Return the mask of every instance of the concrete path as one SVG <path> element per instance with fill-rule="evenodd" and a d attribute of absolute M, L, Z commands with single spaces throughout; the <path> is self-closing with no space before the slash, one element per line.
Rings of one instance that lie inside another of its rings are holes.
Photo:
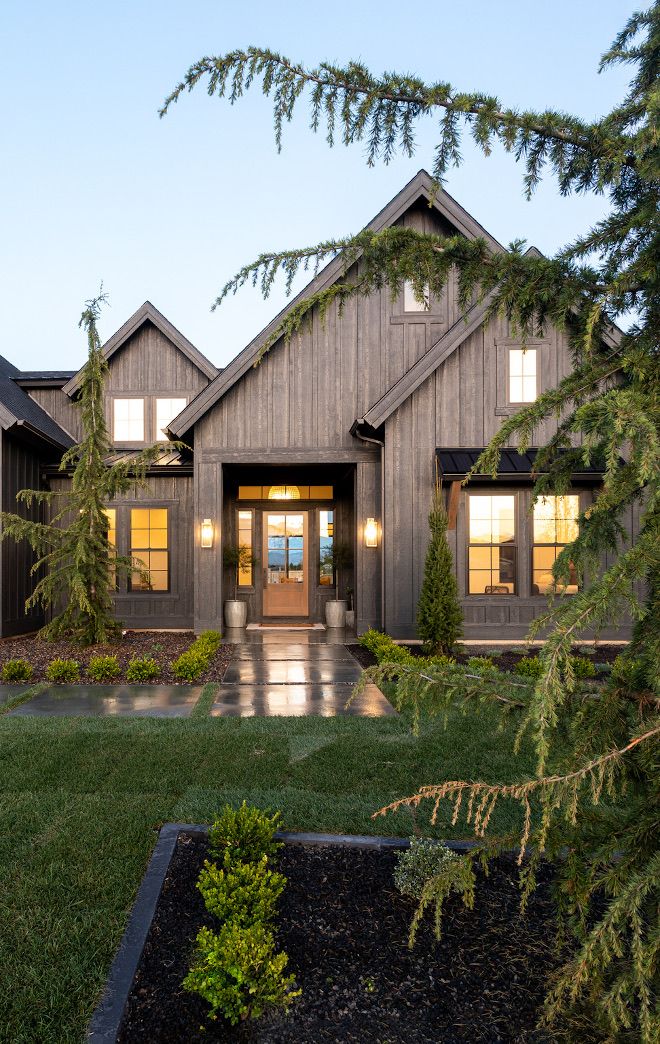
<path fill-rule="evenodd" d="M 372 684 L 346 708 L 353 687 L 360 677 L 361 668 L 345 647 L 345 642 L 353 636 L 342 631 L 266 629 L 262 631 L 227 632 L 224 640 L 235 644 L 235 650 L 211 710 L 211 716 L 302 716 L 307 715 L 336 716 L 340 715 L 381 716 L 396 714 L 395 710 L 376 686 Z"/>
<path fill-rule="evenodd" d="M 176 685 L 78 685 L 50 686 L 7 712 L 7 716 L 39 716 L 43 717 L 64 716 L 121 717 L 133 716 L 162 718 L 189 717 L 202 692 L 202 686 Z"/>

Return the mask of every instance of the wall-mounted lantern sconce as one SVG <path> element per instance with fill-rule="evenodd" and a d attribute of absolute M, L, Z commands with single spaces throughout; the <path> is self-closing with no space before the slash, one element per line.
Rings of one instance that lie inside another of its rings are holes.
<path fill-rule="evenodd" d="M 371 517 L 366 519 L 366 522 L 364 528 L 364 539 L 366 547 L 377 547 L 378 543 L 378 526 L 375 518 Z"/>
<path fill-rule="evenodd" d="M 201 536 L 200 543 L 202 548 L 213 548 L 213 538 L 214 534 L 213 529 L 213 521 L 209 518 L 203 518 L 201 525 Z"/>

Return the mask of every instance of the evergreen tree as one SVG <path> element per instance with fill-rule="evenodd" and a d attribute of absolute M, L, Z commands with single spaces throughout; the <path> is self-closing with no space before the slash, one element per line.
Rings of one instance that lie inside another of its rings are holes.
<path fill-rule="evenodd" d="M 436 491 L 429 516 L 430 540 L 426 554 L 424 578 L 417 609 L 417 624 L 418 634 L 425 644 L 425 650 L 432 655 L 449 655 L 462 633 L 462 617 L 452 555 L 447 539 L 447 518 L 440 492 Z"/>
<path fill-rule="evenodd" d="M 558 858 L 560 912 L 575 935 L 577 947 L 547 995 L 546 1020 L 580 1008 L 586 1013 L 581 1038 L 658 1040 L 660 1016 L 653 990 L 659 971 L 658 892 L 660 857 L 658 853 L 660 650 L 659 628 L 660 320 L 660 148 L 658 138 L 660 47 L 660 3 L 632 16 L 601 61 L 601 70 L 618 63 L 632 68 L 629 92 L 610 113 L 593 122 L 550 109 L 539 113 L 503 106 L 497 98 L 393 73 L 375 76 L 362 64 L 305 66 L 257 46 L 198 61 L 166 101 L 160 114 L 206 78 L 209 93 L 236 103 L 255 84 L 273 98 L 276 141 L 302 98 L 309 100 L 313 132 L 325 125 L 329 145 L 339 133 L 345 145 L 366 142 L 368 162 L 387 161 L 397 149 L 414 154 L 416 123 L 438 115 L 439 133 L 433 168 L 439 184 L 450 165 L 461 165 L 461 133 L 466 130 L 486 156 L 497 142 L 523 166 L 526 195 L 532 194 L 543 175 L 553 176 L 562 195 L 592 191 L 609 196 L 609 215 L 550 259 L 524 250 L 522 241 L 493 254 L 484 240 L 430 234 L 399 226 L 291 250 L 263 254 L 226 284 L 216 303 L 250 281 L 267 294 L 280 272 L 289 290 L 297 273 L 341 254 L 344 274 L 330 287 L 311 295 L 286 314 L 262 349 L 296 333 L 316 308 L 322 316 L 350 298 L 387 287 L 395 295 L 408 279 L 421 297 L 425 286 L 438 296 L 452 270 L 457 273 L 460 304 L 467 309 L 475 298 L 489 302 L 486 318 L 505 316 L 523 339 L 553 325 L 569 334 L 573 356 L 573 372 L 504 422 L 474 470 L 495 475 L 501 449 L 515 441 L 524 452 L 544 419 L 561 417 L 557 432 L 537 454 L 535 495 L 566 493 L 572 473 L 597 459 L 606 462 L 602 485 L 595 503 L 580 519 L 579 535 L 558 557 L 553 570 L 558 586 L 568 582 L 573 565 L 583 586 L 576 596 L 554 599 L 536 626 L 550 633 L 541 655 L 544 673 L 536 685 L 503 689 L 501 680 L 456 678 L 456 668 L 428 669 L 418 676 L 398 671 L 412 698 L 434 686 L 439 704 L 492 694 L 503 711 L 521 714 L 521 728 L 532 734 L 538 753 L 538 776 L 507 787 L 455 780 L 425 788 L 405 802 L 453 800 L 455 821 L 464 813 L 479 833 L 485 855 L 515 842 L 515 837 L 489 838 L 488 827 L 494 805 L 504 799 L 519 801 L 525 813 L 521 854 L 531 846 L 531 860 L 522 864 L 526 896 L 534 882 L 534 865 L 542 851 Z M 634 639 L 604 690 L 584 689 L 576 678 L 570 656 L 572 643 L 585 629 L 600 630 L 626 611 L 636 620 Z M 625 542 L 622 521 L 636 507 L 640 520 L 631 545 Z M 453 884 L 446 874 L 426 896 L 441 901 Z M 623 335 L 612 324 L 633 315 Z M 598 572 L 606 552 L 610 565 Z"/>
<path fill-rule="evenodd" d="M 102 293 L 87 303 L 78 325 L 87 333 L 88 357 L 82 372 L 80 395 L 75 404 L 81 413 L 82 441 L 65 452 L 60 463 L 60 471 L 71 476 L 70 488 L 63 491 L 21 490 L 16 498 L 29 506 L 33 503 L 42 504 L 51 518 L 46 522 L 35 522 L 11 513 L 0 513 L 0 539 L 26 540 L 38 555 L 31 572 L 40 576 L 25 608 L 40 604 L 54 613 L 40 634 L 49 639 L 68 638 L 83 645 L 102 643 L 121 635 L 121 626 L 114 617 L 112 595 L 118 574 L 130 572 L 134 565 L 128 557 L 116 555 L 108 542 L 108 521 L 106 509 L 110 501 L 144 479 L 148 467 L 160 451 L 157 444 L 109 466 L 106 462 L 112 450 L 104 415 L 104 382 L 108 367 L 102 351 L 96 323 L 106 296 Z"/>

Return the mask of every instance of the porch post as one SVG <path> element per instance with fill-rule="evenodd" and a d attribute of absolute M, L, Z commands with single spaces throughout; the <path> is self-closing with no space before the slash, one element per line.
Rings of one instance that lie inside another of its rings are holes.
<path fill-rule="evenodd" d="M 223 511 L 223 466 L 221 462 L 204 460 L 201 452 L 195 458 L 194 574 L 189 581 L 194 584 L 194 628 L 196 633 L 209 629 L 222 631 L 224 626 L 223 616 L 222 569 Z M 210 519 L 213 527 L 212 547 L 201 547 L 201 528 L 203 519 Z"/>

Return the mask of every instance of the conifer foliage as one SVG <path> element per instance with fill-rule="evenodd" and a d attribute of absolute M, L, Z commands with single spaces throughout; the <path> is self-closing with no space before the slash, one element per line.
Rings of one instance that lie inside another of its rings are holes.
<path fill-rule="evenodd" d="M 97 328 L 97 321 L 106 297 L 102 294 L 87 302 L 79 323 L 87 334 L 88 357 L 82 372 L 80 394 L 75 403 L 81 414 L 82 441 L 65 452 L 60 463 L 60 472 L 70 476 L 70 488 L 63 491 L 22 490 L 16 498 L 29 507 L 34 503 L 42 506 L 48 521 L 36 522 L 12 513 L 2 513 L 0 539 L 27 540 L 37 557 L 31 572 L 39 578 L 26 604 L 26 609 L 40 604 L 53 615 L 40 634 L 49 639 L 67 638 L 83 645 L 103 643 L 120 635 L 120 624 L 114 619 L 112 594 L 118 574 L 130 572 L 133 563 L 130 558 L 116 555 L 109 544 L 106 508 L 113 499 L 144 479 L 147 468 L 159 452 L 158 446 L 153 446 L 111 465 L 107 463 L 112 447 L 105 422 L 104 387 L 107 366 Z"/>
<path fill-rule="evenodd" d="M 461 164 L 461 134 L 467 132 L 486 156 L 497 143 L 522 165 L 527 196 L 545 175 L 554 179 L 561 195 L 591 191 L 608 197 L 609 214 L 550 259 L 515 242 L 506 251 L 492 252 L 485 240 L 425 233 L 399 226 L 331 240 L 300 249 L 267 252 L 242 268 L 223 288 L 217 302 L 249 282 L 267 294 L 280 274 L 289 290 L 296 275 L 339 255 L 339 278 L 289 309 L 262 349 L 266 351 L 280 338 L 293 338 L 315 309 L 322 317 L 351 298 L 387 288 L 394 295 L 410 280 L 419 296 L 426 285 L 437 296 L 455 270 L 463 309 L 486 305 L 485 320 L 502 315 L 523 340 L 554 326 L 569 335 L 573 372 L 504 422 L 474 470 L 496 475 L 501 448 L 514 445 L 525 452 L 544 421 L 559 418 L 557 432 L 537 454 L 535 496 L 566 494 L 574 472 L 603 460 L 603 481 L 593 505 L 580 517 L 579 536 L 560 553 L 553 568 L 558 592 L 577 571 L 581 590 L 571 597 L 554 597 L 537 626 L 550 635 L 541 653 L 542 676 L 532 684 L 507 682 L 504 676 L 479 680 L 479 692 L 517 716 L 538 751 L 538 775 L 507 787 L 457 780 L 431 784 L 403 802 L 431 802 L 434 818 L 447 801 L 455 824 L 461 817 L 476 830 L 484 857 L 519 843 L 525 897 L 534 886 L 534 868 L 541 852 L 558 860 L 558 903 L 563 926 L 572 930 L 574 950 L 556 981 L 550 984 L 544 1018 L 556 1026 L 566 1017 L 581 1019 L 577 1040 L 659 1040 L 660 1018 L 655 990 L 660 970 L 658 921 L 660 772 L 658 754 L 660 687 L 660 396 L 660 147 L 658 139 L 660 64 L 660 2 L 629 19 L 601 61 L 601 71 L 618 63 L 632 70 L 629 92 L 613 110 L 592 123 L 558 111 L 532 112 L 504 105 L 496 98 L 392 72 L 376 77 L 362 64 L 306 66 L 257 46 L 198 61 L 166 101 L 161 116 L 186 92 L 205 80 L 209 93 L 235 104 L 255 84 L 273 101 L 276 142 L 299 104 L 309 102 L 312 131 L 326 130 L 328 143 L 366 144 L 368 163 L 387 162 L 397 150 L 413 156 L 419 121 L 438 118 L 439 131 L 432 169 L 439 184 L 450 166 Z M 619 620 L 625 611 L 636 621 L 633 640 L 603 688 L 575 677 L 570 646 L 585 630 L 599 632 Z M 474 686 L 459 681 L 455 667 L 440 664 L 423 668 L 371 668 L 425 693 L 434 687 L 438 703 L 459 704 L 474 696 Z M 523 834 L 493 839 L 488 831 L 494 806 L 504 800 L 519 802 L 523 815 Z M 447 874 L 424 897 L 441 903 L 454 884 Z M 625 542 L 623 522 L 638 517 L 632 544 Z"/>
<path fill-rule="evenodd" d="M 417 610 L 417 624 L 418 634 L 425 644 L 425 651 L 431 655 L 449 655 L 462 633 L 462 617 L 452 555 L 447 539 L 447 518 L 440 492 L 436 491 L 429 516 L 430 540 L 426 553 L 424 577 Z"/>

